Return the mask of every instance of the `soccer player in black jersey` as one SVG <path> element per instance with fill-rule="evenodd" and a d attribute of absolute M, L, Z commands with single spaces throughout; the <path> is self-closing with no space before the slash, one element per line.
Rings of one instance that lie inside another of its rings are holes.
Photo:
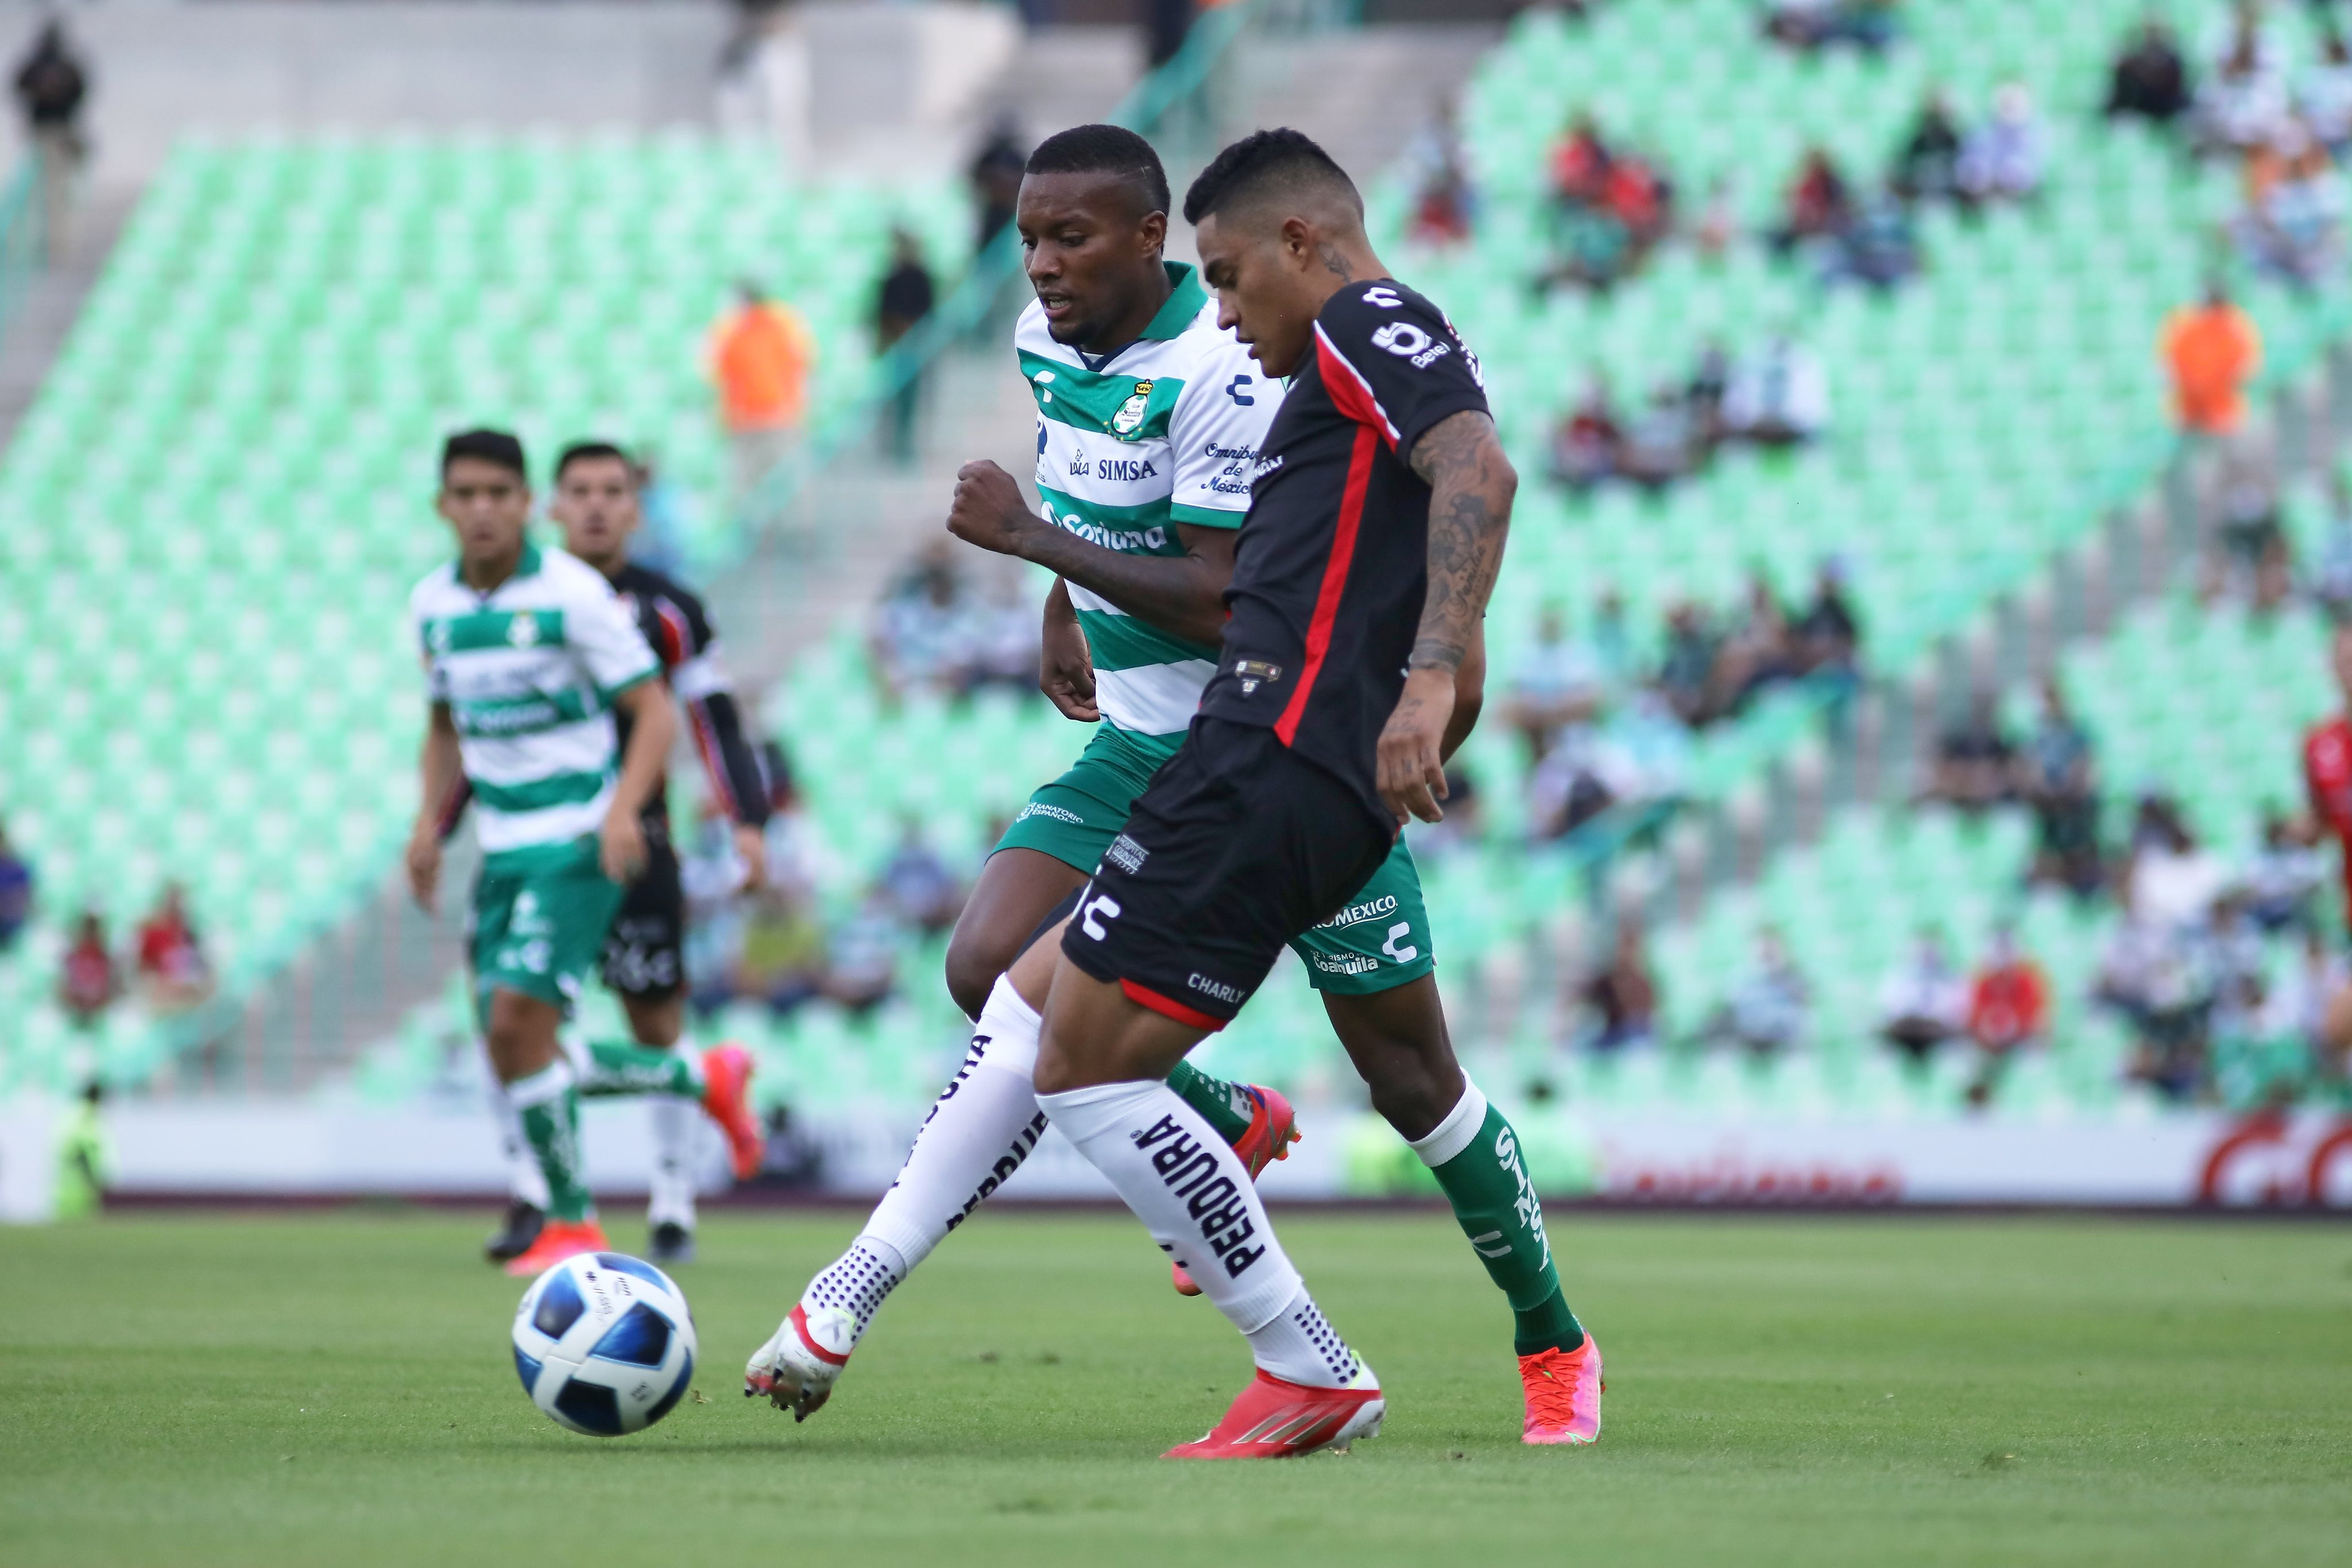
<path fill-rule="evenodd" d="M 1307 137 L 1285 131 L 1258 133 L 1223 151 L 1194 184 L 1184 205 L 1222 314 L 1268 374 L 1293 380 L 1262 453 L 1236 552 L 1219 663 L 1184 744 L 1140 798 L 1064 928 L 1057 956 L 1040 944 L 1015 968 L 1052 970 L 1037 1070 L 1040 1104 L 1250 1342 L 1259 1375 L 1207 1437 L 1171 1451 L 1183 1458 L 1275 1457 L 1343 1443 L 1376 1429 L 1383 1407 L 1376 1379 L 1324 1319 L 1276 1240 L 1244 1168 L 1162 1081 L 1173 1063 L 1248 1000 L 1288 937 L 1331 915 L 1381 861 L 1408 815 L 1438 821 L 1445 790 L 1440 759 L 1456 679 L 1499 568 L 1517 479 L 1496 440 L 1475 359 L 1438 308 L 1388 275 L 1363 234 L 1361 201 L 1346 175 Z M 1546 1441 L 1589 1442 L 1598 1436 L 1601 1356 L 1580 1325 L 1544 1372 L 1559 1386 Z"/>
<path fill-rule="evenodd" d="M 748 740 L 709 620 L 698 597 L 671 578 L 629 559 L 628 544 L 641 520 L 638 472 L 625 453 L 610 443 L 587 441 L 567 446 L 558 459 L 551 516 L 562 530 L 565 549 L 604 575 L 633 614 L 660 664 L 707 773 L 711 792 L 732 821 L 737 852 L 751 886 L 763 878 L 768 788 Z M 685 907 L 678 860 L 671 841 L 666 786 L 656 786 L 640 819 L 647 861 L 641 876 L 629 885 L 606 936 L 602 960 L 603 981 L 622 998 L 636 1042 L 686 1058 L 698 1055 L 686 1028 L 683 954 Z M 649 1254 L 658 1263 L 692 1260 L 696 1176 L 689 1164 L 698 1110 L 690 1099 L 656 1094 L 651 1104 L 656 1159 L 648 1208 Z M 487 1249 L 493 1258 L 528 1245 L 536 1216 L 528 1172 L 520 1162 L 509 1162 L 517 1183 L 505 1230 Z M 740 1178 L 756 1172 L 761 1138 L 755 1122 L 732 1113 L 721 1118 Z M 626 746 L 627 719 L 622 716 L 619 744 Z"/>

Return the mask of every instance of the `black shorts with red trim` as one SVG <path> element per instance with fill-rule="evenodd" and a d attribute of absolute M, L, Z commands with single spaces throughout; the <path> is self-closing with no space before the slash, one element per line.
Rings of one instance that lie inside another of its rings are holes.
<path fill-rule="evenodd" d="M 653 1002 L 666 1000 L 680 993 L 685 980 L 683 951 L 686 915 L 680 864 L 665 830 L 647 833 L 647 863 L 639 877 L 628 886 L 607 933 L 601 960 L 604 985 L 626 998 Z"/>
<path fill-rule="evenodd" d="M 1108 847 L 1063 936 L 1063 951 L 1078 968 L 1099 980 L 1117 983 L 1139 1004 L 1204 1030 L 1222 1029 L 1260 987 L 1286 942 L 1338 912 L 1383 862 L 1394 841 L 1394 824 L 1369 814 L 1351 789 L 1328 770 L 1291 751 L 1267 727 L 1199 716 L 1182 747 L 1139 797 L 1124 829 Z"/>

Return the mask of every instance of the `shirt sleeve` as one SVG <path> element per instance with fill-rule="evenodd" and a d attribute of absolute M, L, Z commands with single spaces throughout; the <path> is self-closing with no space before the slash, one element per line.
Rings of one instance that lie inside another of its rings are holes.
<path fill-rule="evenodd" d="M 1238 528 L 1250 506 L 1252 482 L 1267 433 L 1283 397 L 1282 384 L 1267 377 L 1232 335 L 1220 333 L 1218 350 L 1208 356 L 1188 382 L 1171 413 L 1170 433 L 1174 470 L 1171 517 L 1177 525 Z"/>
<path fill-rule="evenodd" d="M 444 704 L 449 700 L 448 682 L 441 662 L 436 655 L 431 640 L 429 621 L 421 588 L 410 600 L 409 617 L 413 633 L 415 639 L 428 700 L 432 704 Z"/>
<path fill-rule="evenodd" d="M 1448 416 L 1466 411 L 1487 412 L 1482 367 L 1442 311 L 1403 286 L 1383 278 L 1362 286 L 1349 285 L 1332 297 L 1316 324 L 1316 350 L 1326 390 L 1342 413 L 1375 430 L 1402 461 L 1409 462 L 1417 439 Z"/>
<path fill-rule="evenodd" d="M 661 667 L 635 620 L 614 592 L 600 581 L 583 587 L 566 612 L 564 636 L 595 686 L 606 699 L 658 674 Z"/>

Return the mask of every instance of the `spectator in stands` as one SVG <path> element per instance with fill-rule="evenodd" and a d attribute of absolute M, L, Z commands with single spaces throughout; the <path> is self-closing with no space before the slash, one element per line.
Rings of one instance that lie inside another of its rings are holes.
<path fill-rule="evenodd" d="M 2159 16 L 2151 14 L 2143 24 L 2133 44 L 2116 57 L 2104 113 L 2111 117 L 2137 116 L 2159 126 L 2168 126 L 2189 108 L 2193 97 L 2187 65 L 2168 26 Z"/>
<path fill-rule="evenodd" d="M 1960 190 L 1975 202 L 2029 200 L 2039 193 L 2045 172 L 2045 136 L 2028 89 L 2013 80 L 1995 89 L 1991 115 L 1968 136 L 1956 171 Z"/>
<path fill-rule="evenodd" d="M 207 998 L 213 988 L 212 969 L 204 953 L 200 938 L 186 912 L 184 891 L 176 882 L 164 884 L 156 910 L 140 925 L 137 937 L 137 971 L 148 1002 L 158 1011 L 181 1011 Z"/>
<path fill-rule="evenodd" d="M 918 689 L 953 694 L 963 688 L 971 645 L 965 584 L 944 539 L 928 548 L 911 569 L 902 576 L 879 606 L 868 643 L 875 673 L 887 700 L 895 701 Z"/>
<path fill-rule="evenodd" d="M 1549 154 L 1548 166 L 1553 198 L 1562 205 L 1580 208 L 1598 206 L 1604 198 L 1612 156 L 1591 113 L 1580 112 L 1572 119 L 1567 130 Z"/>
<path fill-rule="evenodd" d="M 2160 343 L 2161 353 L 2170 375 L 2175 419 L 2183 432 L 2194 437 L 2226 437 L 2242 428 L 2247 412 L 2245 390 L 2261 364 L 2262 346 L 2259 332 L 2251 318 L 2231 301 L 2226 287 L 2218 277 L 2209 280 L 2200 303 L 2175 310 L 2165 322 Z"/>
<path fill-rule="evenodd" d="M 878 886 L 870 892 L 850 918 L 836 923 L 829 934 L 825 952 L 826 962 L 822 995 L 859 1017 L 869 1012 L 894 993 L 903 939 L 901 928 L 887 891 Z"/>
<path fill-rule="evenodd" d="M 1580 725 L 1567 728 L 1556 737 L 1528 777 L 1527 813 L 1530 834 L 1537 841 L 1551 841 L 1568 835 L 1605 811 L 1617 799 L 1603 775 L 1600 739 L 1592 726 Z"/>
<path fill-rule="evenodd" d="M 2314 904 L 2328 872 L 2325 856 L 2302 836 L 2286 814 L 2273 808 L 2264 811 L 2260 842 L 2240 880 L 2246 894 L 2246 914 L 2256 927 L 2266 933 L 2316 927 Z"/>
<path fill-rule="evenodd" d="M 1414 193 L 1409 231 L 1415 244 L 1443 247 L 1468 240 L 1474 228 L 1476 197 L 1468 172 L 1468 162 L 1457 129 L 1457 110 L 1448 98 L 1437 103 L 1430 119 L 1409 145 L 1403 159 L 1409 187 Z"/>
<path fill-rule="evenodd" d="M 1941 932 L 1929 925 L 1919 930 L 1907 956 L 1882 980 L 1879 994 L 1879 1037 L 1915 1064 L 1924 1066 L 1937 1048 L 1961 1032 L 1966 1021 L 1966 986 L 1948 956 Z"/>
<path fill-rule="evenodd" d="M 100 917 L 95 910 L 85 910 L 77 923 L 74 937 L 60 960 L 58 1003 L 72 1024 L 85 1030 L 95 1029 L 121 990 L 120 973 Z"/>
<path fill-rule="evenodd" d="M 2014 1052 L 2046 1037 L 2051 1022 L 2050 984 L 2039 966 L 2019 949 L 2012 928 L 2003 924 L 1993 932 L 1986 956 L 1970 982 L 1966 1021 L 1968 1033 L 1980 1055 L 1979 1070 L 1967 1094 L 1971 1105 L 1980 1109 L 1989 1104 L 2001 1071 Z"/>
<path fill-rule="evenodd" d="M 973 197 L 976 214 L 975 255 L 983 252 L 1013 220 L 1019 187 L 1025 172 L 1028 151 L 1013 116 L 1008 111 L 999 117 L 966 172 Z"/>
<path fill-rule="evenodd" d="M 1893 189 L 1906 201 L 1937 201 L 1962 195 L 1958 178 L 1963 137 L 1946 94 L 1938 89 L 1927 94 L 1911 131 L 1896 158 L 1890 180 Z"/>
<path fill-rule="evenodd" d="M 1693 471 L 1701 452 L 1690 406 L 1680 389 L 1663 380 L 1653 388 L 1648 402 L 1630 422 L 1619 447 L 1617 468 L 1622 476 L 1647 490 L 1655 492 Z"/>
<path fill-rule="evenodd" d="M 2231 225 L 2242 256 L 2255 269 L 2301 288 L 2315 287 L 2332 272 L 2340 256 L 2345 197 L 2342 183 L 2325 148 L 2299 127 L 2290 126 L 2270 145 L 2271 158 L 2247 161 L 2247 202 Z"/>
<path fill-rule="evenodd" d="M 1853 220 L 1854 205 L 1850 188 L 1826 149 L 1817 144 L 1807 151 L 1786 197 L 1782 221 L 1769 235 L 1775 251 L 1785 253 L 1806 242 L 1834 240 L 1843 235 Z"/>
<path fill-rule="evenodd" d="M 32 149 L 37 174 L 44 244 L 49 266 L 59 266 L 68 252 L 74 183 L 89 151 L 80 119 L 89 87 L 89 70 L 68 36 L 62 20 L 53 16 L 44 22 L 28 52 L 19 62 L 13 86 Z"/>
<path fill-rule="evenodd" d="M 877 885 L 891 915 L 903 924 L 931 936 L 951 928 L 964 904 L 964 886 L 926 839 L 920 821 L 911 815 L 902 819 L 900 841 L 877 875 Z"/>
<path fill-rule="evenodd" d="M 1557 604 L 1548 604 L 1539 614 L 1535 637 L 1511 667 L 1504 709 L 1506 717 L 1526 742 L 1530 758 L 1540 761 L 1565 727 L 1592 724 L 1600 715 L 1606 695 L 1606 674 L 1597 650 L 1591 643 L 1569 636 L 1564 611 Z"/>
<path fill-rule="evenodd" d="M 1590 373 L 1583 395 L 1556 430 L 1552 443 L 1551 465 L 1554 476 L 1572 488 L 1585 490 L 1614 475 L 1623 434 L 1611 405 L 1610 387 L 1604 375 L 1597 367 Z"/>
<path fill-rule="evenodd" d="M 1996 699 L 1990 692 L 1979 691 L 1972 699 L 1964 716 L 1938 737 L 1927 796 L 1975 815 L 2012 798 L 2015 748 L 2000 726 Z"/>
<path fill-rule="evenodd" d="M 2304 127 L 2333 156 L 2340 157 L 2352 141 L 2352 50 L 2332 17 L 2326 25 L 2319 57 L 2304 74 L 2296 96 Z"/>
<path fill-rule="evenodd" d="M 776 1017 L 782 1017 L 824 993 L 827 970 L 825 936 L 812 904 L 772 883 L 751 894 L 732 975 L 719 996 L 698 998 L 706 1011 L 730 998 L 763 1002 Z"/>
<path fill-rule="evenodd" d="M 1038 604 L 1024 591 L 1023 579 L 1014 572 L 1000 572 L 992 576 L 989 598 L 971 613 L 968 659 L 961 684 L 967 692 L 989 686 L 1002 687 L 1026 698 L 1039 695 L 1040 656 L 1040 616 Z"/>
<path fill-rule="evenodd" d="M 2221 856 L 2201 846 L 2188 827 L 2176 802 L 2167 796 L 2150 793 L 2140 800 L 2132 835 L 2126 902 L 2133 917 L 2166 933 L 2191 933 L 2208 925 L 2214 905 L 2231 885 L 2231 871 Z"/>
<path fill-rule="evenodd" d="M 1589 1050 L 1602 1056 L 1648 1046 L 1654 1040 L 1658 998 L 1657 988 L 1645 954 L 1643 927 L 1638 917 L 1630 913 L 1621 915 L 1609 959 L 1584 980 L 1578 998 L 1595 1013 L 1598 1025 L 1586 1042 Z"/>
<path fill-rule="evenodd" d="M 0 825 L 0 953 L 5 953 L 13 946 L 30 918 L 35 883 L 32 866 L 11 844 L 4 825 Z"/>
<path fill-rule="evenodd" d="M 1919 268 L 1918 248 L 1909 213 L 1897 193 L 1890 187 L 1873 192 L 1859 204 L 1853 222 L 1829 253 L 1824 265 L 1824 282 L 1852 280 L 1883 291 L 1916 275 Z"/>
<path fill-rule="evenodd" d="M 1712 709 L 1718 716 L 1738 712 L 1757 692 L 1770 684 L 1790 679 L 1799 673 L 1798 656 L 1786 613 L 1768 578 L 1759 569 L 1750 569 L 1741 616 L 1730 625 L 1718 645 L 1712 682 L 1714 688 Z"/>
<path fill-rule="evenodd" d="M 1600 780 L 1616 801 L 1629 803 L 1676 800 L 1687 793 L 1691 754 L 1690 734 L 1655 685 L 1636 685 L 1605 719 L 1597 737 L 1595 768 Z"/>
<path fill-rule="evenodd" d="M 2094 752 L 2089 736 L 2071 712 L 2063 690 L 2055 680 L 2044 680 L 2041 694 L 2041 710 L 2034 730 L 2021 749 L 2016 764 L 2018 790 L 2035 814 L 2037 837 L 2028 881 L 2066 887 L 2081 898 L 2098 891 L 2104 879 L 2097 833 L 2098 806 Z"/>
<path fill-rule="evenodd" d="M 911 233 L 901 227 L 892 232 L 893 260 L 877 290 L 875 328 L 877 350 L 887 351 L 931 313 L 935 301 L 935 281 L 923 261 L 920 245 Z M 921 394 L 919 376 L 910 374 L 890 399 L 887 441 L 891 457 L 902 465 L 912 464 L 915 455 L 915 435 Z"/>
<path fill-rule="evenodd" d="M 1668 610 L 1666 640 L 1658 677 L 1658 689 L 1677 718 L 1687 727 L 1697 727 L 1716 717 L 1712 706 L 1717 641 L 1700 606 L 1682 600 Z"/>
<path fill-rule="evenodd" d="M 2153 1087 L 2162 1097 L 2179 1102 L 2195 1097 L 2203 1084 L 2208 1059 L 2210 1019 L 2215 998 L 2210 969 L 2195 943 L 2131 915 L 2127 907 L 2126 919 L 2117 927 L 2103 956 L 2094 998 L 2119 1012 L 2132 1028 L 2137 1040 L 2126 1075 Z"/>
<path fill-rule="evenodd" d="M 2213 75 L 2195 95 L 2196 141 L 2203 150 L 2242 153 L 2271 139 L 2284 124 L 2289 113 L 2289 98 L 2284 78 L 2257 26 L 2242 22 Z"/>
<path fill-rule="evenodd" d="M 1817 569 L 1813 599 L 1790 629 L 1792 662 L 1798 673 L 1850 687 L 1859 680 L 1858 653 L 1861 631 L 1857 614 L 1846 594 L 1845 565 L 1838 557 L 1825 557 Z"/>
<path fill-rule="evenodd" d="M 1710 339 L 1703 347 L 1685 390 L 1703 453 L 1709 453 L 1723 437 L 1723 406 L 1731 376 L 1730 355 L 1719 339 Z"/>
<path fill-rule="evenodd" d="M 1895 35 L 1895 0 L 1768 0 L 1764 15 L 1767 36 L 1799 48 L 1813 49 L 1839 43 L 1851 43 L 1873 52 L 1882 49 Z"/>
<path fill-rule="evenodd" d="M 1811 997 L 1808 984 L 1790 956 L 1780 931 L 1767 925 L 1757 934 L 1754 967 L 1735 982 L 1706 1031 L 1714 1037 L 1727 1039 L 1758 1060 L 1778 1056 L 1802 1045 L 1810 1025 Z"/>
<path fill-rule="evenodd" d="M 1799 444 L 1815 439 L 1826 430 L 1830 416 L 1827 377 L 1819 359 L 1784 331 L 1774 334 L 1759 353 L 1739 363 L 1727 386 L 1723 405 L 1722 424 L 1727 435 L 1774 446 Z"/>
<path fill-rule="evenodd" d="M 2340 469 L 2331 472 L 2326 495 L 2326 511 L 2317 549 L 2311 563 L 2309 583 L 2311 594 L 2334 621 L 2342 622 L 2352 616 L 2352 487 Z"/>
<path fill-rule="evenodd" d="M 815 357 L 814 340 L 799 314 L 784 304 L 768 298 L 758 285 L 747 279 L 739 283 L 737 304 L 714 328 L 710 344 L 710 367 L 730 445 L 735 504 L 740 507 L 793 445 L 805 414 L 807 381 Z"/>

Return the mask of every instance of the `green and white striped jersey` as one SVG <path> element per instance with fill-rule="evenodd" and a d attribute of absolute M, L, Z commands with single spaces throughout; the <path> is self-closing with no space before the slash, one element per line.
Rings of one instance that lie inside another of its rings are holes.
<path fill-rule="evenodd" d="M 1036 479 L 1046 520 L 1113 550 L 1165 556 L 1183 554 L 1175 525 L 1237 528 L 1245 518 L 1257 455 L 1284 393 L 1282 384 L 1266 377 L 1231 332 L 1217 328 L 1216 308 L 1188 265 L 1168 264 L 1173 292 L 1139 340 L 1102 361 L 1052 339 L 1040 307 L 1032 303 L 1015 328 L 1015 350 L 1039 413 Z M 1092 652 L 1098 706 L 1108 723 L 1172 754 L 1216 665 L 1218 649 L 1160 632 L 1073 582 L 1068 590 Z"/>
<path fill-rule="evenodd" d="M 658 674 L 659 666 L 633 618 L 601 573 L 566 552 L 527 545 L 515 572 L 487 595 L 467 585 L 454 561 L 427 575 L 412 592 L 411 606 L 432 702 L 447 705 L 458 734 L 465 774 L 478 808 L 477 837 L 486 857 L 570 841 L 600 829 L 616 782 L 617 744 L 612 701 L 619 693 Z"/>

